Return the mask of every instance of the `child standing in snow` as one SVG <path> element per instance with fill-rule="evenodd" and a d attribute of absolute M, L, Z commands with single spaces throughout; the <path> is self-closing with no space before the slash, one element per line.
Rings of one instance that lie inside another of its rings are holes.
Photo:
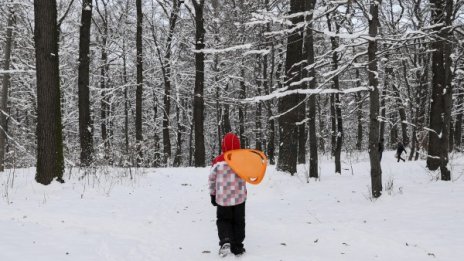
<path fill-rule="evenodd" d="M 399 162 L 401 159 L 404 163 L 405 162 L 405 158 L 404 160 L 401 156 L 403 152 L 404 151 L 407 155 L 407 152 L 402 142 L 400 141 L 399 140 L 397 147 L 397 160 L 398 158 L 397 162 Z"/>
<path fill-rule="evenodd" d="M 238 176 L 228 165 L 225 161 L 224 156 L 225 151 L 240 149 L 240 142 L 237 136 L 232 133 L 227 133 L 222 140 L 222 154 L 214 159 L 209 179 L 209 189 L 212 205 L 217 207 L 217 225 L 220 249 L 219 254 L 223 256 L 231 252 L 236 255 L 240 255 L 244 253 L 243 241 L 245 237 L 245 204 L 247 193 L 245 181 Z"/>

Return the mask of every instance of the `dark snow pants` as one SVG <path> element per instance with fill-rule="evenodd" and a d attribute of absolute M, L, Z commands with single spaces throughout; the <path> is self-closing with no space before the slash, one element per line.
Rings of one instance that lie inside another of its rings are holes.
<path fill-rule="evenodd" d="M 226 243 L 230 243 L 232 249 L 238 249 L 243 248 L 243 243 L 245 236 L 245 202 L 235 206 L 230 206 L 226 207 L 222 206 L 217 206 L 217 225 L 219 238 L 220 242 L 219 241 L 220 246 Z"/>

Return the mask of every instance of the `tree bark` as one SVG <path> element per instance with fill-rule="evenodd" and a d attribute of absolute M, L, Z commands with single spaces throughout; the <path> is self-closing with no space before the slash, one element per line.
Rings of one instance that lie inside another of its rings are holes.
<path fill-rule="evenodd" d="M 455 149 L 459 151 L 461 151 L 462 133 L 463 115 L 464 107 L 463 94 L 459 94 L 457 99 L 457 103 L 460 109 L 458 110 L 459 112 L 456 117 L 455 126 L 455 133 L 454 131 L 455 137 Z"/>
<path fill-rule="evenodd" d="M 374 1 L 370 1 L 369 21 L 369 33 L 370 39 L 368 43 L 368 77 L 370 89 L 370 109 L 369 116 L 370 120 L 369 125 L 369 154 L 371 169 L 371 182 L 372 196 L 376 198 L 380 197 L 382 192 L 382 172 L 380 163 L 379 146 L 379 122 L 378 118 L 379 114 L 379 100 L 378 77 L 378 73 L 377 58 L 376 54 L 377 50 L 377 41 L 376 39 L 378 34 L 379 20 L 379 7 L 381 4 L 381 0 Z"/>
<path fill-rule="evenodd" d="M 143 160 L 142 145 L 143 140 L 142 129 L 142 106 L 143 84 L 143 56 L 142 37 L 143 26 L 142 0 L 136 0 L 137 17 L 136 44 L 136 81 L 137 85 L 136 90 L 136 120 L 135 118 L 136 140 L 137 166 L 141 166 Z"/>
<path fill-rule="evenodd" d="M 161 64 L 163 73 L 163 77 L 165 86 L 164 98 L 163 99 L 164 104 L 163 123 L 163 143 L 164 155 L 163 160 L 165 164 L 169 164 L 171 157 L 171 144 L 169 132 L 170 128 L 170 109 L 171 105 L 170 101 L 171 97 L 171 64 L 172 46 L 172 42 L 174 34 L 174 31 L 178 17 L 178 14 L 180 9 L 181 1 L 177 0 L 173 0 L 173 8 L 170 15 L 169 22 L 169 27 L 168 36 L 166 42 L 166 50 L 165 54 L 164 59 L 161 60 Z"/>
<path fill-rule="evenodd" d="M 123 84 L 125 85 L 124 90 L 124 131 L 125 149 L 126 155 L 129 155 L 129 116 L 128 118 L 129 110 L 128 89 L 127 68 L 126 47 L 125 38 L 123 38 Z M 156 119 L 156 115 L 155 113 L 155 117 Z"/>
<path fill-rule="evenodd" d="M 34 36 L 36 55 L 37 99 L 37 170 L 35 178 L 37 182 L 46 185 L 50 184 L 55 177 L 59 182 L 63 182 L 64 162 L 62 132 L 59 69 L 58 34 L 56 0 L 34 0 L 34 15 L 35 19 L 34 32 Z"/>
<path fill-rule="evenodd" d="M 400 122 L 402 134 L 402 142 L 405 146 L 409 144 L 409 139 L 407 129 L 407 121 L 406 112 L 401 98 L 399 89 L 398 88 L 394 83 L 394 74 L 393 69 L 392 67 L 388 67 L 387 69 L 386 67 L 386 72 L 388 80 L 388 85 L 390 85 L 393 92 L 393 96 L 394 96 L 396 101 L 396 105 L 398 109 L 398 113 L 400 117 Z"/>
<path fill-rule="evenodd" d="M 280 134 L 279 151 L 279 158 L 277 164 L 277 169 L 281 171 L 287 172 L 292 175 L 296 173 L 297 167 L 298 130 L 296 126 L 299 116 L 298 108 L 296 108 L 300 99 L 298 94 L 291 94 L 280 98 L 278 102 L 278 110 L 281 115 L 279 118 L 279 130 Z M 303 42 L 301 29 L 287 36 L 287 54 L 285 62 L 285 78 L 284 82 L 289 90 L 300 88 L 300 84 L 292 85 L 301 78 L 300 62 L 302 57 L 302 46 Z M 290 0 L 290 15 L 304 11 L 304 1 L 300 0 Z M 290 18 L 293 26 L 302 21 L 302 16 Z"/>
<path fill-rule="evenodd" d="M 111 161 L 110 152 L 109 127 L 110 108 L 110 104 L 109 93 L 107 92 L 109 79 L 108 75 L 109 67 L 107 48 L 108 38 L 108 18 L 107 3 L 103 1 L 104 7 L 104 16 L 102 16 L 103 24 L 103 30 L 101 33 L 102 40 L 101 47 L 101 60 L 102 64 L 100 68 L 100 86 L 101 92 L 100 105 L 101 103 L 100 113 L 101 135 L 104 146 L 104 157 L 106 161 Z"/>
<path fill-rule="evenodd" d="M 355 99 L 357 107 L 357 140 L 356 147 L 358 151 L 362 150 L 363 130 L 363 126 L 362 122 L 363 118 L 363 112 L 362 110 L 364 101 L 363 100 L 360 93 L 359 92 L 355 94 Z M 361 84 L 359 69 L 356 69 L 356 86 L 360 88 Z"/>
<path fill-rule="evenodd" d="M 309 109 L 308 113 L 309 121 L 309 144 L 310 148 L 309 171 L 309 177 L 315 178 L 319 178 L 318 167 L 318 144 L 316 128 L 316 95 L 310 95 L 309 100 Z M 315 61 L 314 41 L 312 28 L 308 26 L 306 29 L 306 34 L 304 47 L 308 66 L 311 66 L 309 70 L 305 70 L 308 74 L 307 76 L 313 78 L 309 83 L 309 89 L 316 89 L 316 76 L 315 69 L 313 65 Z M 307 0 L 305 6 L 305 11 L 312 13 L 306 17 L 310 22 L 313 18 L 312 12 L 314 11 L 316 0 Z"/>
<path fill-rule="evenodd" d="M 202 50 L 205 46 L 204 41 L 205 32 L 203 14 L 204 4 L 205 0 L 194 0 L 192 1 L 195 11 L 195 22 L 196 26 L 195 43 L 195 82 L 193 104 L 193 118 L 195 142 L 194 161 L 195 167 L 205 167 L 205 154 L 204 131 L 204 99 L 203 95 L 204 91 L 204 60 L 205 56 Z"/>
<path fill-rule="evenodd" d="M 238 104 L 239 124 L 239 137 L 241 146 L 244 147 L 246 146 L 245 127 L 245 116 L 246 106 L 243 104 Z M 245 99 L 246 95 L 245 76 L 245 71 L 243 61 L 242 59 L 242 64 L 240 72 L 241 77 L 239 85 L 240 89 L 239 90 L 239 99 L 241 100 Z"/>
<path fill-rule="evenodd" d="M 90 59 L 89 55 L 92 12 L 92 0 L 84 0 L 82 3 L 82 9 L 79 44 L 79 57 L 78 80 L 78 96 L 79 118 L 79 126 L 80 146 L 81 150 L 80 159 L 82 166 L 88 166 L 92 163 L 93 157 L 93 139 L 92 137 L 93 133 L 92 129 L 93 127 L 90 112 L 89 82 L 90 66 Z"/>
<path fill-rule="evenodd" d="M 0 107 L 0 165 L 0 172 L 3 172 L 5 168 L 5 159 L 7 139 L 7 116 L 8 94 L 10 85 L 10 81 L 11 77 L 9 73 L 5 72 L 3 76 L 2 86 L 3 85 L 1 96 Z M 12 48 L 14 39 L 13 38 L 13 29 L 15 22 L 15 15 L 13 10 L 10 8 L 6 10 L 9 11 L 7 23 L 6 38 L 5 43 L 4 56 L 4 60 L 3 69 L 7 72 L 10 68 L 10 65 Z"/>
<path fill-rule="evenodd" d="M 432 55 L 432 100 L 430 110 L 430 123 L 429 128 L 434 131 L 429 133 L 429 140 L 427 164 L 427 168 L 431 170 L 436 170 L 440 168 L 442 180 L 450 180 L 450 170 L 447 169 L 448 160 L 449 133 L 451 117 L 452 99 L 451 70 L 450 71 L 451 61 L 451 46 L 447 41 L 449 34 L 449 30 L 443 27 L 451 25 L 451 20 L 453 0 L 430 0 L 432 7 L 432 13 L 431 17 L 435 26 L 434 30 L 439 38 L 432 42 L 431 46 L 434 51 Z"/>
<path fill-rule="evenodd" d="M 333 101 L 332 107 L 333 105 L 333 110 L 332 129 L 336 133 L 332 133 L 332 137 L 334 137 L 336 142 L 331 145 L 336 145 L 333 150 L 333 154 L 335 157 L 335 173 L 341 174 L 341 151 L 343 140 L 344 133 L 343 132 L 343 123 L 341 109 L 340 95 L 338 93 L 333 95 L 331 98 Z M 337 37 L 331 37 L 331 42 L 333 54 L 332 55 L 332 70 L 334 71 L 338 70 L 338 53 L 336 50 L 338 49 L 339 45 Z M 339 78 L 338 74 L 333 77 L 333 85 L 335 90 L 340 90 Z M 332 31 L 332 24 L 329 14 L 327 18 L 328 27 L 329 31 Z M 339 34 L 340 27 L 337 21 L 335 21 L 335 33 Z"/>

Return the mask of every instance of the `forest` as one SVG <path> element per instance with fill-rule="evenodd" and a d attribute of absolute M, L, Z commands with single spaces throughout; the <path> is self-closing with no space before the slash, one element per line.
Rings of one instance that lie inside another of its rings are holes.
<path fill-rule="evenodd" d="M 385 141 L 385 150 L 395 150 L 400 142 L 408 148 L 407 161 L 425 160 L 427 170 L 440 172 L 440 180 L 450 180 L 453 174 L 449 166 L 449 154 L 463 151 L 464 77 L 464 0 L 209 0 L 0 0 L 0 75 L 2 82 L 0 105 L 0 169 L 36 167 L 36 182 L 47 185 L 54 180 L 65 182 L 63 171 L 69 167 L 89 168 L 102 166 L 127 167 L 206 167 L 221 150 L 221 138 L 228 132 L 236 133 L 244 147 L 262 150 L 278 170 L 294 175 L 298 164 L 308 165 L 307 178 L 319 178 L 318 158 L 330 154 L 337 174 L 343 174 L 342 154 L 368 152 L 372 197 L 379 197 L 383 191 L 380 142 Z"/>

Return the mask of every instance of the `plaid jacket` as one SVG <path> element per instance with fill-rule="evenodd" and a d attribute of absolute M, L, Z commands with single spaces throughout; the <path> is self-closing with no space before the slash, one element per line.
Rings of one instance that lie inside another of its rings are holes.
<path fill-rule="evenodd" d="M 226 162 L 222 161 L 217 163 L 212 166 L 211 172 L 209 176 L 209 190 L 210 194 L 216 196 L 216 203 L 221 206 L 233 206 L 238 205 L 245 202 L 247 194 L 246 186 L 246 182 L 233 172 L 233 170 L 228 166 Z"/>

